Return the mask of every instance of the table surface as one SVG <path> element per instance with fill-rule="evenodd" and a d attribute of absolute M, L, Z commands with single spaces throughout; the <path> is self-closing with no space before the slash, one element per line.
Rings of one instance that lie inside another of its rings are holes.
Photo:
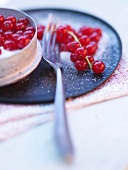
<path fill-rule="evenodd" d="M 52 121 L 41 126 L 34 128 L 27 132 L 17 136 L 5 142 L 0 142 L 0 169 L 3 170 L 72 170 L 127 170 L 128 166 L 128 112 L 127 105 L 128 97 L 122 97 L 117 99 L 111 100 L 76 110 L 72 112 L 68 115 L 68 120 L 72 138 L 74 143 L 75 151 L 75 156 L 74 161 L 72 165 L 65 165 L 61 159 L 56 147 L 54 140 L 53 133 L 53 128 L 54 122 Z M 67 0 L 63 1 L 57 0 L 42 1 L 38 0 L 24 0 L 20 1 L 14 0 L 1 0 L 0 3 L 1 7 L 7 7 L 11 8 L 25 9 L 43 7 L 57 7 L 80 10 L 86 12 L 94 14 L 104 19 L 112 25 L 119 33 L 123 43 L 123 50 L 125 54 L 128 46 L 128 30 L 127 32 L 128 24 L 127 18 L 128 10 L 128 1 L 124 0 Z"/>

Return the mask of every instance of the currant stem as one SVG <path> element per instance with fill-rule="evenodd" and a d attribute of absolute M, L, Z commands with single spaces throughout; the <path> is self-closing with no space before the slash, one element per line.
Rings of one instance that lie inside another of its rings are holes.
<path fill-rule="evenodd" d="M 81 48 L 82 46 L 78 38 L 73 32 L 69 31 L 68 30 L 68 34 L 69 34 L 74 38 L 75 42 L 76 40 L 79 44 Z M 85 58 L 91 70 L 92 70 L 92 65 L 89 60 L 87 56 Z"/>
<path fill-rule="evenodd" d="M 75 42 L 76 40 L 79 44 L 81 48 L 82 46 L 79 40 L 75 34 L 73 32 L 69 31 L 68 30 L 68 34 L 69 34 L 74 38 Z"/>
<path fill-rule="evenodd" d="M 92 70 L 92 65 L 89 60 L 87 56 L 84 58 L 86 59 L 91 70 Z"/>

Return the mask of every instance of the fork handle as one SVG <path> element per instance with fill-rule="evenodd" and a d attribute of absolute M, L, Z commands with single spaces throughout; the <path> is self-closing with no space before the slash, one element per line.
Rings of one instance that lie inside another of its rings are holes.
<path fill-rule="evenodd" d="M 63 157 L 66 158 L 67 161 L 71 161 L 71 160 L 73 157 L 73 147 L 70 136 L 68 126 L 66 115 L 65 102 L 65 94 L 63 80 L 62 70 L 59 68 L 56 69 L 57 80 L 56 84 L 55 101 L 55 135 L 57 142 L 58 146 Z"/>

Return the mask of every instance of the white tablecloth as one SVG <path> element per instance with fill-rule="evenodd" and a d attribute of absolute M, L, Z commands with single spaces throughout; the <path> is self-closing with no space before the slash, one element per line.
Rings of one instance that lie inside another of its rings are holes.
<path fill-rule="evenodd" d="M 52 120 L 52 116 L 50 113 L 48 119 L 44 119 L 45 115 L 43 115 L 43 119 L 46 124 L 43 124 L 43 126 L 37 126 L 30 130 L 6 141 L 0 142 L 0 170 L 64 170 L 86 170 L 126 170 L 128 165 L 128 119 L 127 105 L 128 97 L 123 97 L 113 100 L 111 100 L 72 111 L 68 115 L 69 126 L 74 144 L 75 150 L 75 159 L 72 165 L 68 166 L 63 163 L 57 150 L 53 135 L 53 129 L 54 121 L 46 122 Z M 123 44 L 123 49 L 126 56 L 127 54 L 128 43 L 127 39 L 128 35 L 127 31 L 128 25 L 127 17 L 128 9 L 128 2 L 125 0 L 78 0 L 64 0 L 66 1 L 52 0 L 47 1 L 33 0 L 34 1 L 26 0 L 19 1 L 17 0 L 1 0 L 0 5 L 4 7 L 9 7 L 23 9 L 33 8 L 40 7 L 57 7 L 73 9 L 79 10 L 91 13 L 96 15 L 104 19 L 114 26 L 119 33 L 121 37 Z M 20 122 L 16 122 L 15 128 L 19 127 Z M 8 106 L 4 105 L 5 113 Z M 39 121 L 41 122 L 36 125 L 41 125 L 43 121 Z M 39 118 L 42 120 L 42 117 Z"/>

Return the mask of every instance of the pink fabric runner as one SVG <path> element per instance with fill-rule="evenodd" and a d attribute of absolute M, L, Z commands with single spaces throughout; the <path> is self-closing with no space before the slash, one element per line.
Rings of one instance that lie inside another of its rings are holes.
<path fill-rule="evenodd" d="M 14 136 L 24 132 L 36 126 L 41 125 L 53 119 L 54 108 L 53 104 L 30 105 L 22 105 L 0 104 L 0 141 L 6 140 Z M 124 54 L 118 66 L 118 67 L 110 78 L 103 84 L 95 90 L 85 95 L 78 97 L 75 99 L 70 100 L 66 101 L 67 114 L 68 113 L 75 109 L 77 109 L 90 105 L 119 97 L 128 95 L 128 58 Z"/>

